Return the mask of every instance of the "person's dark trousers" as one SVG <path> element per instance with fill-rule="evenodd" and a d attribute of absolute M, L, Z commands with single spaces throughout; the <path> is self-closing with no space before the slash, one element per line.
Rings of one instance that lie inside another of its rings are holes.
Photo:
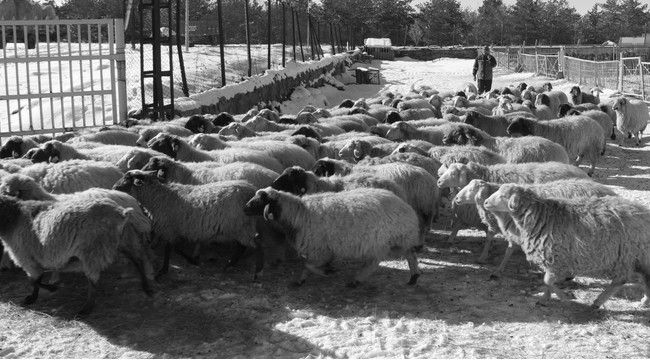
<path fill-rule="evenodd" d="M 485 92 L 487 92 L 491 90 L 492 83 L 492 79 L 478 79 L 477 82 L 478 93 L 481 94 Z"/>

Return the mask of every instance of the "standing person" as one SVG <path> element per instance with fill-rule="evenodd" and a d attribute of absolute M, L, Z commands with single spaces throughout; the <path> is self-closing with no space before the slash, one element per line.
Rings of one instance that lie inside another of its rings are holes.
<path fill-rule="evenodd" d="M 487 92 L 491 90 L 493 73 L 493 67 L 497 66 L 496 60 L 490 53 L 489 46 L 486 45 L 483 50 L 483 54 L 479 55 L 475 60 L 473 68 L 473 75 L 474 79 L 477 83 L 478 93 L 481 94 Z"/>

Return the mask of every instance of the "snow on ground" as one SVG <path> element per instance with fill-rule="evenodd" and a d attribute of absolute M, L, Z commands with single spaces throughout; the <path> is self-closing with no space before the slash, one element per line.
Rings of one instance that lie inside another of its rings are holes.
<path fill-rule="evenodd" d="M 457 242 L 448 242 L 449 217 L 443 215 L 428 236 L 419 260 L 423 274 L 416 286 L 407 286 L 408 270 L 405 261 L 385 261 L 367 283 L 353 290 L 343 286 L 360 265 L 340 262 L 334 264 L 338 271 L 330 277 L 312 277 L 299 289 L 286 286 L 301 273 L 301 262 L 294 261 L 265 269 L 264 279 L 258 283 L 251 280 L 252 257 L 228 273 L 220 270 L 233 249 L 216 248 L 203 250 L 201 266 L 192 266 L 174 254 L 169 275 L 157 283 L 157 294 L 152 301 L 140 292 L 136 275 L 125 276 L 117 269 L 108 270 L 100 281 L 97 309 L 88 319 L 74 319 L 73 315 L 83 302 L 85 281 L 79 276 L 64 274 L 61 290 L 51 295 L 44 294 L 35 305 L 25 309 L 18 305 L 30 289 L 21 271 L 0 273 L 0 357 L 97 357 L 176 358 L 199 357 L 224 358 L 312 358 L 316 357 L 363 358 L 505 357 L 510 358 L 650 358 L 650 310 L 635 307 L 642 294 L 638 289 L 629 289 L 614 297 L 601 310 L 591 310 L 589 305 L 608 282 L 603 279 L 576 277 L 576 282 L 567 284 L 577 299 L 569 303 L 554 301 L 547 307 L 535 305 L 542 289 L 541 274 L 528 265 L 521 251 L 516 251 L 502 278 L 489 280 L 490 271 L 498 264 L 505 249 L 505 242 L 498 241 L 488 265 L 475 262 L 484 242 L 484 232 L 470 230 L 461 231 Z M 296 109 L 313 100 L 308 94 L 319 94 L 317 101 L 333 105 L 345 98 L 370 97 L 384 90 L 406 91 L 415 83 L 443 90 L 459 90 L 470 78 L 471 60 L 442 59 L 434 62 L 395 61 L 374 63 L 382 68 L 382 85 L 351 85 L 341 92 L 332 88 L 300 89 L 291 101 L 283 104 L 285 109 Z M 645 137 L 642 147 L 621 148 L 611 143 L 596 171 L 595 180 L 613 186 L 621 195 L 650 205 L 650 137 Z M 497 70 L 495 86 L 525 81 L 531 85 L 550 80 L 527 74 L 512 74 Z M 553 80 L 556 87 L 567 90 L 571 83 Z"/>

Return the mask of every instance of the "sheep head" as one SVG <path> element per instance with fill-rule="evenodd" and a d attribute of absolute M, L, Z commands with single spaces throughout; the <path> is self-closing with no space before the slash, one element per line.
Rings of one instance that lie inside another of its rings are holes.
<path fill-rule="evenodd" d="M 431 104 L 434 108 L 439 109 L 442 105 L 442 100 L 440 96 L 441 95 L 435 94 L 428 99 L 429 104 Z"/>
<path fill-rule="evenodd" d="M 149 161 L 143 166 L 141 170 L 145 172 L 155 172 L 157 177 L 162 183 L 168 180 L 170 169 L 174 166 L 175 162 L 167 157 L 157 156 L 149 159 Z"/>
<path fill-rule="evenodd" d="M 542 87 L 543 89 L 543 91 L 547 92 L 552 91 L 553 87 L 551 83 L 549 82 L 545 83 L 544 83 Z"/>
<path fill-rule="evenodd" d="M 244 205 L 244 213 L 249 216 L 256 216 L 263 215 L 264 219 L 268 221 L 279 219 L 281 213 L 281 209 L 278 203 L 279 192 L 271 187 L 266 187 L 268 188 L 258 190 L 254 196 Z"/>
<path fill-rule="evenodd" d="M 42 152 L 37 151 L 33 153 L 31 159 L 33 163 L 43 162 L 56 163 L 60 161 L 61 153 L 61 148 L 64 146 L 61 142 L 54 140 L 45 143 L 42 147 Z"/>
<path fill-rule="evenodd" d="M 385 123 L 392 124 L 403 120 L 399 112 L 395 111 L 391 111 L 387 113 L 384 121 Z"/>
<path fill-rule="evenodd" d="M 318 119 L 319 118 L 328 118 L 332 117 L 331 113 L 327 110 L 322 108 L 320 108 L 311 114 Z"/>
<path fill-rule="evenodd" d="M 390 106 L 394 108 L 398 108 L 399 104 L 404 100 L 401 98 L 396 98 L 391 101 Z"/>
<path fill-rule="evenodd" d="M 452 105 L 454 108 L 463 107 L 469 107 L 470 104 L 468 99 L 467 98 L 464 94 L 464 92 L 459 92 L 463 94 L 461 95 L 457 94 L 452 100 Z"/>
<path fill-rule="evenodd" d="M 569 104 L 564 103 L 566 104 L 561 104 L 559 107 L 558 117 L 563 117 L 567 115 L 568 113 L 572 108 L 573 107 Z"/>
<path fill-rule="evenodd" d="M 331 176 L 336 174 L 337 166 L 334 160 L 328 158 L 324 158 L 316 161 L 313 170 L 314 174 L 321 177 L 326 176 Z"/>
<path fill-rule="evenodd" d="M 625 112 L 625 108 L 626 108 L 628 102 L 627 98 L 623 97 L 619 97 L 612 106 L 612 110 L 617 111 L 615 112 L 621 113 Z"/>
<path fill-rule="evenodd" d="M 21 214 L 20 204 L 16 198 L 2 195 L 0 195 L 0 233 L 3 233 L 9 231 L 15 227 Z"/>
<path fill-rule="evenodd" d="M 0 149 L 0 158 L 19 158 L 24 155 L 22 147 L 23 142 L 22 138 L 17 136 L 13 136 L 6 141 L 4 145 Z"/>
<path fill-rule="evenodd" d="M 310 187 L 309 175 L 306 170 L 298 166 L 296 166 L 285 169 L 281 175 L 273 181 L 271 187 L 278 190 L 292 193 L 296 195 L 301 196 L 308 192 Z"/>
<path fill-rule="evenodd" d="M 524 203 L 524 198 L 528 195 L 529 197 L 532 193 L 528 192 L 520 186 L 513 184 L 504 184 L 495 192 L 484 201 L 484 206 L 486 210 L 493 212 L 509 212 L 511 213 L 519 211 Z"/>
<path fill-rule="evenodd" d="M 239 139 L 247 137 L 254 137 L 258 135 L 252 130 L 246 127 L 240 123 L 234 122 L 222 128 L 217 134 L 225 136 L 231 135 L 236 137 Z"/>
<path fill-rule="evenodd" d="M 540 106 L 538 105 L 543 105 L 550 106 L 550 99 L 547 94 L 538 94 L 535 101 L 535 105 Z"/>
<path fill-rule="evenodd" d="M 176 160 L 179 151 L 183 142 L 176 136 L 164 133 L 161 133 L 149 141 L 148 146 L 153 150 L 157 151 L 166 155 Z"/>
<path fill-rule="evenodd" d="M 360 114 L 362 114 L 369 115 L 368 111 L 365 109 L 361 107 L 356 107 L 350 108 L 352 109 L 349 113 L 349 115 Z"/>
<path fill-rule="evenodd" d="M 303 112 L 305 111 L 301 112 L 296 116 L 295 121 L 298 124 L 308 124 L 315 123 L 317 122 L 317 118 L 310 112 Z"/>
<path fill-rule="evenodd" d="M 470 145 L 477 146 L 481 145 L 484 139 L 482 135 L 475 129 L 467 127 L 459 127 L 451 131 L 443 137 L 443 145 Z"/>
<path fill-rule="evenodd" d="M 384 138 L 386 137 L 388 130 L 392 127 L 389 125 L 383 124 L 379 124 L 377 125 L 371 126 L 369 130 L 369 133 Z"/>
<path fill-rule="evenodd" d="M 139 188 L 146 185 L 155 183 L 159 183 L 157 176 L 157 171 L 130 170 L 125 173 L 121 179 L 120 179 L 113 185 L 112 189 L 130 194 L 131 194 Z"/>
<path fill-rule="evenodd" d="M 244 126 L 248 128 L 253 131 L 268 131 L 270 125 L 270 121 L 267 119 L 258 115 L 250 119 L 244 123 Z"/>
<path fill-rule="evenodd" d="M 349 140 L 344 147 L 339 150 L 338 156 L 342 159 L 353 162 L 357 162 L 362 159 L 367 155 L 368 155 L 372 147 L 372 145 L 366 141 L 360 140 Z"/>
<path fill-rule="evenodd" d="M 354 106 L 354 101 L 353 101 L 349 99 L 345 99 L 338 107 L 339 108 L 350 108 Z"/>
<path fill-rule="evenodd" d="M 406 140 L 411 138 L 411 134 L 412 134 L 417 130 L 406 122 L 401 121 L 396 123 L 390 128 L 386 134 L 385 138 L 392 141 Z"/>
<path fill-rule="evenodd" d="M 472 180 L 464 187 L 457 193 L 452 202 L 456 205 L 471 204 L 475 203 L 475 198 L 484 182 L 483 180 L 476 179 Z"/>
<path fill-rule="evenodd" d="M 212 121 L 213 126 L 217 126 L 221 127 L 226 126 L 231 123 L 235 122 L 235 121 L 234 117 L 230 114 L 226 112 L 220 112 Z"/>
<path fill-rule="evenodd" d="M 465 117 L 463 121 L 465 123 L 474 126 L 476 126 L 483 121 L 485 117 L 481 114 L 477 112 L 472 110 L 472 111 L 467 112 Z"/>
<path fill-rule="evenodd" d="M 525 82 L 521 82 L 517 87 L 517 89 L 521 92 L 522 92 L 528 88 L 528 86 Z"/>
<path fill-rule="evenodd" d="M 369 107 L 365 99 L 359 99 L 353 104 L 352 108 L 361 108 L 368 111 Z"/>
<path fill-rule="evenodd" d="M 322 138 L 318 132 L 311 127 L 309 126 L 302 126 L 295 131 L 290 135 L 293 136 L 302 135 L 306 137 L 315 139 L 320 142 L 322 141 Z"/>
<path fill-rule="evenodd" d="M 265 108 L 260 111 L 257 116 L 260 117 L 264 118 L 270 121 L 275 121 L 279 120 L 279 115 L 274 111 L 270 109 Z"/>
<path fill-rule="evenodd" d="M 523 136 L 534 135 L 533 126 L 536 120 L 529 119 L 522 117 L 516 117 L 510 124 L 507 128 L 506 131 L 509 135 L 514 136 Z"/>
<path fill-rule="evenodd" d="M 437 182 L 438 188 L 464 187 L 468 182 L 467 178 L 468 170 L 468 165 L 459 163 L 455 163 L 449 165 L 447 169 L 440 177 Z"/>
<path fill-rule="evenodd" d="M 196 134 L 197 133 L 203 133 L 210 132 L 213 127 L 212 123 L 207 120 L 201 115 L 192 115 L 185 124 L 185 128 L 191 131 Z"/>
<path fill-rule="evenodd" d="M 24 200 L 38 200 L 48 196 L 44 189 L 32 178 L 28 176 L 20 174 L 12 174 L 2 178 L 0 185 L 0 194 L 15 197 Z"/>

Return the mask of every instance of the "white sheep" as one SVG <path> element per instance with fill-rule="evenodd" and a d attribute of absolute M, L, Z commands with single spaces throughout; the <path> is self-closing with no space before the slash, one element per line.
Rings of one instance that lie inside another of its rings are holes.
<path fill-rule="evenodd" d="M 627 283 L 640 274 L 644 280 L 645 295 L 641 302 L 641 306 L 650 306 L 650 241 L 647 236 L 649 229 L 646 219 L 650 216 L 650 209 L 638 203 L 616 196 L 567 199 L 550 198 L 536 195 L 533 191 L 511 184 L 505 184 L 485 201 L 484 206 L 489 211 L 497 211 L 508 212 L 522 235 L 522 248 L 526 254 L 528 260 L 541 267 L 545 271 L 544 282 L 547 286 L 542 302 L 548 302 L 553 291 L 562 300 L 566 300 L 570 297 L 554 285 L 556 281 L 567 275 L 603 275 L 612 278 L 612 283 L 593 301 L 592 308 L 598 308 Z"/>
<path fill-rule="evenodd" d="M 648 113 L 648 106 L 641 100 L 628 99 L 624 97 L 619 97 L 611 108 L 616 112 L 616 127 L 623 135 L 619 141 L 619 145 L 622 146 L 624 137 L 636 136 L 636 145 L 640 146 L 640 134 L 644 131 L 647 126 L 650 116 Z"/>
<path fill-rule="evenodd" d="M 553 114 L 557 114 L 559 111 L 559 106 L 562 104 L 568 103 L 568 98 L 566 94 L 561 91 L 552 90 L 550 91 L 545 91 L 544 93 L 538 94 L 535 100 L 535 104 L 536 106 L 540 105 L 544 105 L 548 106 L 551 110 Z"/>
<path fill-rule="evenodd" d="M 85 160 L 72 160 L 59 163 L 54 163 L 50 164 L 44 163 L 35 164 L 21 169 L 18 173 L 35 179 L 46 191 L 57 194 L 64 193 L 71 193 L 86 190 L 94 187 L 110 189 L 115 182 L 122 177 L 123 173 L 115 166 L 109 163 Z"/>
<path fill-rule="evenodd" d="M 356 287 L 377 269 L 380 261 L 392 255 L 404 255 L 408 262 L 411 275 L 408 285 L 415 285 L 420 274 L 415 253 L 423 244 L 418 231 L 418 219 L 413 209 L 396 195 L 389 191 L 381 189 L 358 189 L 336 193 L 322 193 L 301 197 L 269 188 L 259 190 L 246 205 L 246 213 L 256 215 L 262 213 L 267 221 L 279 224 L 290 231 L 291 237 L 290 242 L 301 256 L 306 259 L 305 267 L 297 283 L 302 285 L 310 272 L 321 275 L 326 274 L 321 268 L 334 259 L 351 259 L 364 261 L 364 266 L 347 286 Z"/>
<path fill-rule="evenodd" d="M 539 121 L 523 118 L 514 119 L 507 130 L 510 135 L 516 135 L 525 136 L 529 135 L 538 136 L 551 140 L 563 146 L 566 150 L 570 160 L 575 164 L 579 165 L 582 159 L 586 159 L 591 165 L 588 175 L 592 176 L 594 172 L 596 164 L 605 151 L 606 144 L 604 130 L 598 122 L 589 117 L 583 116 L 570 116 L 550 121 Z"/>
<path fill-rule="evenodd" d="M 167 133 L 181 137 L 188 137 L 194 135 L 191 131 L 183 127 L 169 124 L 161 125 L 157 124 L 155 125 L 143 127 L 139 129 L 139 134 L 140 136 L 136 142 L 137 146 L 146 147 L 148 142 L 153 138 L 160 133 Z"/>
<path fill-rule="evenodd" d="M 40 288 L 55 290 L 55 286 L 42 283 L 43 273 L 47 271 L 82 271 L 88 279 L 88 298 L 79 315 L 87 315 L 93 309 L 97 284 L 101 272 L 113 262 L 119 252 L 126 254 L 136 265 L 141 276 L 143 290 L 149 295 L 153 293 L 150 285 L 151 269 L 145 245 L 131 237 L 123 237 L 122 233 L 132 211 L 131 207 L 125 209 L 109 199 L 68 199 L 64 201 L 21 201 L 12 197 L 0 196 L 0 237 L 5 248 L 14 262 L 25 271 L 33 287 L 32 294 L 26 297 L 23 304 L 28 305 L 33 303 L 37 300 Z"/>
<path fill-rule="evenodd" d="M 94 142 L 109 145 L 118 145 L 135 146 L 140 137 L 138 133 L 128 130 L 107 130 L 103 131 L 99 131 L 94 133 L 76 136 L 67 141 L 71 143 L 80 142 Z"/>
<path fill-rule="evenodd" d="M 521 245 L 522 240 L 518 239 L 521 235 L 508 213 L 487 211 L 484 206 L 485 200 L 500 188 L 501 184 L 474 179 L 458 192 L 453 201 L 453 205 L 460 206 L 474 204 L 482 221 L 490 231 L 502 234 L 508 242 L 508 246 L 501 262 L 497 269 L 492 273 L 493 278 L 499 276 L 503 271 L 514 249 L 513 244 Z M 564 179 L 539 184 L 525 185 L 520 185 L 531 190 L 537 194 L 549 197 L 573 198 L 577 197 L 604 196 L 612 196 L 616 193 L 607 186 L 585 179 Z M 491 243 L 488 239 L 479 259 L 485 260 L 489 254 Z"/>
<path fill-rule="evenodd" d="M 386 138 L 392 141 L 409 140 L 423 140 L 435 145 L 443 145 L 443 139 L 450 134 L 467 127 L 474 128 L 463 123 L 447 123 L 437 126 L 416 128 L 405 122 L 398 122 L 393 124 L 386 134 Z"/>
<path fill-rule="evenodd" d="M 522 184 L 541 183 L 563 179 L 578 178 L 587 178 L 586 174 L 575 166 L 556 162 L 536 163 L 504 164 L 499 164 L 487 166 L 477 164 L 470 161 L 467 165 L 458 163 L 449 165 L 447 171 L 440 176 L 437 183 L 439 188 L 452 187 L 457 187 L 461 188 L 467 185 L 473 179 L 480 179 L 488 182 L 505 183 L 518 183 Z"/>

